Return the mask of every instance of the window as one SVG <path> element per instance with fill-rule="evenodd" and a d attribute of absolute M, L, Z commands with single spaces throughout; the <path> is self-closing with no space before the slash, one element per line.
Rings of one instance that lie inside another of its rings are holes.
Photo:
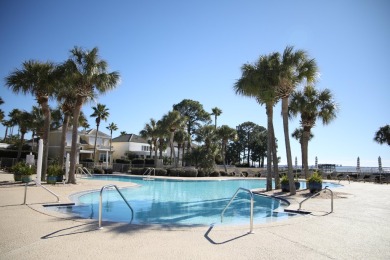
<path fill-rule="evenodd" d="M 142 151 L 150 151 L 150 146 L 142 146 Z"/>

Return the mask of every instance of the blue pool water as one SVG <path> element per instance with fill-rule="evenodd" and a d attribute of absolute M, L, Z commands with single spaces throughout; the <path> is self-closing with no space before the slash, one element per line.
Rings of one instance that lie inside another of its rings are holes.
<path fill-rule="evenodd" d="M 137 224 L 187 225 L 208 225 L 220 222 L 220 214 L 236 191 L 240 187 L 247 189 L 265 188 L 265 180 L 256 179 L 248 180 L 224 180 L 200 181 L 164 179 L 156 179 L 152 181 L 146 181 L 141 178 L 125 176 L 94 176 L 91 181 L 95 179 L 99 180 L 132 182 L 138 184 L 138 186 L 120 190 L 134 210 L 134 218 L 132 223 Z M 254 223 L 261 223 L 289 218 L 291 214 L 281 212 L 275 213 L 276 208 L 289 206 L 286 202 L 277 199 L 254 195 Z M 131 218 L 131 212 L 116 190 L 104 190 L 103 195 L 103 221 L 129 222 Z M 99 199 L 100 192 L 90 192 L 72 197 L 76 205 L 70 208 L 58 209 L 62 212 L 65 211 L 85 218 L 98 219 Z M 240 192 L 225 213 L 223 224 L 240 224 L 249 223 L 250 198 L 248 193 Z"/>

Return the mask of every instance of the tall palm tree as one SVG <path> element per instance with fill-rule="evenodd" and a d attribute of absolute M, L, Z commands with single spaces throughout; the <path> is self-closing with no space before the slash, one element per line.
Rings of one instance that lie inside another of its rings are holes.
<path fill-rule="evenodd" d="M 214 115 L 215 121 L 214 119 L 215 125 L 215 129 L 217 129 L 217 117 L 218 117 L 222 114 L 222 110 L 217 107 L 213 107 L 215 108 L 212 108 L 212 112 L 211 115 Z"/>
<path fill-rule="evenodd" d="M 112 122 L 112 123 L 107 126 L 109 127 L 105 127 L 109 130 L 110 130 L 110 154 L 109 152 L 110 156 L 110 165 L 112 162 L 112 156 L 111 152 L 112 146 L 112 133 L 113 131 L 117 131 L 118 129 L 117 125 L 116 124 Z"/>
<path fill-rule="evenodd" d="M 379 128 L 379 129 L 375 134 L 374 141 L 380 144 L 388 143 L 386 144 L 390 145 L 390 125 L 386 125 L 384 126 Z"/>
<path fill-rule="evenodd" d="M 1 108 L 0 110 L 0 122 L 2 122 L 4 118 L 4 112 Z M 4 100 L 0 97 L 0 105 L 4 104 Z"/>
<path fill-rule="evenodd" d="M 90 98 L 98 94 L 102 94 L 116 87 L 119 82 L 120 77 L 118 72 L 107 72 L 107 62 L 101 59 L 98 55 L 98 48 L 94 47 L 91 51 L 84 50 L 78 47 L 74 47 L 71 51 L 71 57 L 63 64 L 65 68 L 65 72 L 69 77 L 69 83 L 76 95 L 75 106 L 73 112 L 73 118 L 72 141 L 70 157 L 69 183 L 76 183 L 75 175 L 75 171 L 77 151 L 77 141 L 79 121 L 80 114 L 83 104 Z"/>
<path fill-rule="evenodd" d="M 308 142 L 310 138 L 311 130 L 315 125 L 317 119 L 321 119 L 323 124 L 326 125 L 336 118 L 336 116 L 338 109 L 333 97 L 333 95 L 329 89 L 326 89 L 322 91 L 319 91 L 312 86 L 308 85 L 304 89 L 303 91 L 297 91 L 293 93 L 290 101 L 289 108 L 289 114 L 292 116 L 297 116 L 299 113 L 301 118 L 300 123 L 303 129 L 302 138 L 302 158 L 304 169 L 305 177 L 308 178 Z"/>
<path fill-rule="evenodd" d="M 227 173 L 227 169 L 225 157 L 226 154 L 227 144 L 229 140 L 235 140 L 237 137 L 237 131 L 234 129 L 226 125 L 222 125 L 221 127 L 217 128 L 217 134 L 219 138 L 220 138 L 222 142 L 222 146 L 221 153 L 225 171 L 225 173 Z"/>
<path fill-rule="evenodd" d="M 90 128 L 90 126 L 86 117 L 84 113 L 82 112 L 84 111 L 80 111 L 80 117 L 79 115 L 78 125 L 83 128 L 85 132 L 87 128 Z M 73 118 L 73 114 L 72 112 L 72 116 Z M 73 123 L 73 119 L 72 117 L 72 121 Z"/>
<path fill-rule="evenodd" d="M 30 130 L 33 126 L 32 116 L 29 112 L 25 111 L 22 111 L 17 119 L 20 131 L 20 140 L 18 149 L 17 160 L 18 161 L 20 160 L 22 149 L 24 142 L 24 137 L 28 130 Z"/>
<path fill-rule="evenodd" d="M 298 128 L 296 129 L 295 129 L 293 133 L 290 135 L 294 138 L 300 143 L 301 149 L 301 154 L 305 153 L 303 151 L 302 139 L 303 133 L 303 128 Z M 309 141 L 315 136 L 312 133 L 310 133 L 309 140 Z M 303 157 L 302 160 L 301 164 L 303 167 Z"/>
<path fill-rule="evenodd" d="M 126 135 L 128 133 L 126 131 L 122 131 L 121 130 L 120 135 Z"/>
<path fill-rule="evenodd" d="M 155 151 L 154 162 L 155 166 L 157 166 L 157 158 L 158 160 L 157 153 L 157 142 L 159 134 L 159 130 L 157 126 L 157 122 L 152 118 L 150 119 L 150 123 L 146 123 L 144 129 L 140 131 L 140 134 L 142 138 L 146 139 L 150 139 L 153 145 L 154 153 Z"/>
<path fill-rule="evenodd" d="M 178 162 L 180 159 L 180 153 L 181 149 L 183 149 L 183 153 L 181 154 L 184 154 L 185 142 L 187 139 L 188 141 L 187 131 L 183 128 L 178 128 L 180 129 L 176 130 L 174 137 L 174 141 L 177 143 L 178 147 L 178 155 L 177 157 L 178 159 L 176 163 L 176 167 L 178 167 Z"/>
<path fill-rule="evenodd" d="M 22 111 L 18 109 L 14 109 L 10 112 L 9 112 L 8 116 L 10 119 L 11 133 L 9 134 L 13 135 L 13 129 L 15 126 L 19 126 L 19 119 L 22 112 Z"/>
<path fill-rule="evenodd" d="M 94 149 L 93 158 L 95 162 L 96 160 L 96 149 L 97 137 L 101 120 L 102 120 L 106 121 L 109 115 L 108 109 L 105 105 L 98 103 L 96 107 L 92 107 L 92 108 L 94 112 L 89 116 L 97 118 L 95 120 L 97 128 L 96 130 L 95 137 L 94 145 Z"/>
<path fill-rule="evenodd" d="M 290 190 L 290 194 L 293 195 L 296 193 L 293 173 L 293 167 L 289 135 L 288 118 L 288 110 L 289 98 L 291 94 L 299 84 L 306 80 L 306 82 L 310 83 L 314 81 L 318 72 L 318 68 L 314 59 L 309 59 L 307 54 L 305 51 L 301 50 L 294 51 L 294 47 L 290 46 L 287 46 L 279 60 L 279 83 L 277 87 L 277 92 L 282 101 L 282 112 L 285 143 L 286 153 L 288 168 L 288 174 Z"/>
<path fill-rule="evenodd" d="M 35 96 L 36 99 L 41 108 L 45 118 L 44 127 L 44 132 L 42 138 L 43 142 L 42 178 L 44 181 L 47 167 L 48 151 L 48 138 L 50 130 L 50 125 L 51 117 L 50 108 L 48 102 L 50 97 L 51 97 L 56 86 L 55 81 L 55 66 L 49 62 L 42 62 L 31 60 L 22 63 L 22 69 L 17 69 L 8 76 L 6 78 L 6 85 L 15 93 L 21 93 L 25 94 L 29 93 Z"/>
<path fill-rule="evenodd" d="M 169 131 L 170 139 L 170 156 L 171 162 L 172 164 L 173 160 L 175 161 L 175 165 L 177 165 L 177 160 L 175 155 L 174 146 L 174 137 L 176 130 L 183 128 L 185 123 L 185 118 L 181 116 L 180 112 L 176 110 L 172 110 L 168 114 L 164 115 L 161 121 L 162 127 L 164 131 L 165 129 L 168 133 Z"/>
<path fill-rule="evenodd" d="M 255 98 L 258 103 L 265 104 L 266 107 L 268 135 L 267 142 L 267 176 L 266 189 L 267 191 L 272 190 L 272 174 L 271 161 L 272 147 L 276 147 L 273 130 L 273 108 L 279 99 L 276 92 L 276 87 L 278 83 L 278 53 L 272 53 L 274 54 L 260 56 L 259 60 L 254 64 L 244 64 L 241 68 L 242 75 L 240 79 L 237 80 L 234 86 L 234 91 L 238 94 Z M 274 161 L 275 181 L 275 187 L 279 187 L 279 178 L 277 170 L 277 161 Z"/>

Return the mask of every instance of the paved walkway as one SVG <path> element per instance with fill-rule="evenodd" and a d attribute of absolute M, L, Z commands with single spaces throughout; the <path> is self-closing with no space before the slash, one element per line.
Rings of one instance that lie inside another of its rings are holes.
<path fill-rule="evenodd" d="M 40 187 L 28 187 L 27 205 L 23 205 L 24 185 L 6 184 L 13 179 L 11 174 L 0 173 L 0 259 L 208 259 L 380 259 L 390 259 L 390 185 L 342 182 L 345 186 L 334 190 L 338 195 L 334 202 L 334 212 L 329 215 L 330 203 L 329 199 L 319 198 L 308 201 L 303 209 L 313 211 L 313 214 L 278 222 L 255 225 L 253 234 L 247 234 L 248 226 L 228 228 L 220 226 L 191 228 L 174 228 L 155 226 L 144 226 L 104 223 L 104 230 L 97 230 L 97 221 L 67 218 L 61 218 L 62 215 L 44 210 L 41 204 L 56 202 L 55 198 Z M 62 202 L 67 202 L 70 194 L 81 191 L 101 188 L 107 182 L 97 181 L 79 180 L 77 185 L 62 185 L 48 186 L 60 196 Z M 303 198 L 296 196 L 288 199 L 295 203 Z M 116 183 L 121 187 L 127 186 L 132 184 Z"/>

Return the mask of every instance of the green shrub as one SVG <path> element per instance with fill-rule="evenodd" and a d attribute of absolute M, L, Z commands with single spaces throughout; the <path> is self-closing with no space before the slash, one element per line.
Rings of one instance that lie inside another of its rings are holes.
<path fill-rule="evenodd" d="M 111 168 L 105 168 L 104 170 L 104 174 L 112 174 L 113 173 L 113 169 Z"/>
<path fill-rule="evenodd" d="M 208 176 L 208 173 L 204 170 L 199 169 L 198 172 L 197 178 L 198 177 L 204 177 Z"/>
<path fill-rule="evenodd" d="M 322 177 L 319 173 L 318 171 L 315 171 L 312 176 L 307 179 L 307 182 L 312 183 L 322 183 Z"/>
<path fill-rule="evenodd" d="M 214 171 L 210 173 L 210 177 L 220 177 L 220 173 L 218 171 Z"/>
<path fill-rule="evenodd" d="M 189 168 L 185 168 L 180 171 L 179 172 L 179 176 L 182 177 L 197 177 L 198 173 L 198 170 L 196 169 Z"/>
<path fill-rule="evenodd" d="M 162 168 L 156 168 L 155 171 L 155 175 L 158 176 L 167 176 L 167 170 L 166 170 Z"/>
<path fill-rule="evenodd" d="M 93 171 L 94 174 L 103 174 L 104 172 L 105 171 L 101 168 L 94 168 Z"/>
<path fill-rule="evenodd" d="M 289 184 L 289 180 L 287 175 L 285 174 L 281 176 L 280 181 L 281 184 Z"/>
<path fill-rule="evenodd" d="M 119 164 L 129 164 L 132 162 L 130 160 L 126 159 L 116 159 L 115 162 Z"/>
<path fill-rule="evenodd" d="M 64 172 L 61 166 L 57 164 L 51 164 L 53 165 L 49 165 L 47 169 L 47 176 L 63 176 L 64 174 Z"/>

